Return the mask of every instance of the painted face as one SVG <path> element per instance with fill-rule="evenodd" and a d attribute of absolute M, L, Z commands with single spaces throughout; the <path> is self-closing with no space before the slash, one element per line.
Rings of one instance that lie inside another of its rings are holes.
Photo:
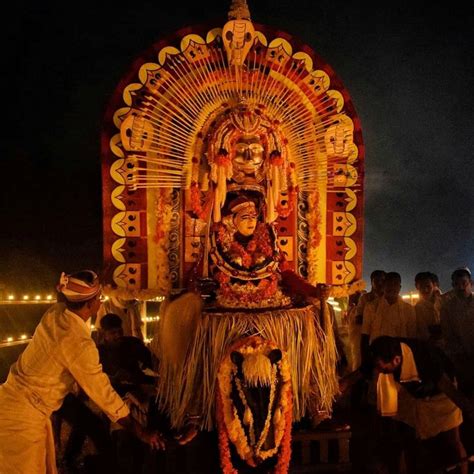
<path fill-rule="evenodd" d="M 247 237 L 253 235 L 256 228 L 257 222 L 257 213 L 252 209 L 247 208 L 237 212 L 234 218 L 234 223 L 236 227 L 240 234 Z"/>
<path fill-rule="evenodd" d="M 235 171 L 243 173 L 246 175 L 255 175 L 262 165 L 264 157 L 263 158 L 264 149 L 258 136 L 250 135 L 242 135 L 237 141 L 235 147 L 235 153 L 233 159 L 233 166 Z"/>

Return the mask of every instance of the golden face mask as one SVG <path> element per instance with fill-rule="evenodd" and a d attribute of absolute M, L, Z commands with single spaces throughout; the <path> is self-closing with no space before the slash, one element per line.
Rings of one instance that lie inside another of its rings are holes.
<path fill-rule="evenodd" d="M 236 142 L 232 161 L 234 173 L 234 179 L 238 182 L 243 179 L 251 177 L 258 182 L 259 180 L 259 173 L 264 160 L 264 149 L 259 137 L 252 135 L 242 135 Z"/>

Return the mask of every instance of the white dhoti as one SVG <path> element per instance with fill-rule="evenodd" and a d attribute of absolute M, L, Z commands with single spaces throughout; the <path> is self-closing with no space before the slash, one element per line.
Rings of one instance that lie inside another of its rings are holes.
<path fill-rule="evenodd" d="M 416 398 L 409 393 L 407 389 L 394 380 L 393 374 L 380 374 L 377 383 L 377 403 L 378 409 L 382 416 L 393 416 L 397 419 L 415 428 L 417 437 L 421 439 L 428 439 L 459 426 L 463 420 L 461 410 L 443 393 L 423 398 Z M 421 382 L 411 348 L 401 342 L 401 348 L 403 356 L 400 379 L 406 382 L 414 381 Z"/>
<path fill-rule="evenodd" d="M 0 389 L 0 474 L 56 474 L 55 448 L 52 428 L 50 417 L 38 410 L 22 393 L 7 385 L 2 385 Z"/>
<path fill-rule="evenodd" d="M 402 388 L 399 393 L 399 412 L 395 418 L 415 428 L 417 437 L 423 440 L 435 437 L 439 434 L 455 428 L 461 425 L 463 419 L 461 410 L 443 393 L 438 394 L 430 397 L 419 399 L 415 398 Z"/>

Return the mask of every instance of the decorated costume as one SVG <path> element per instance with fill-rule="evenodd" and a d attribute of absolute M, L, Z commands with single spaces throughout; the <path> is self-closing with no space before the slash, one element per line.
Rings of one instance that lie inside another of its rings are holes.
<path fill-rule="evenodd" d="M 346 295 L 361 288 L 363 148 L 359 122 L 347 92 L 331 68 L 308 47 L 286 34 L 252 22 L 245 1 L 232 1 L 228 22 L 221 28 L 197 27 L 158 43 L 135 62 L 132 70 L 120 83 L 108 109 L 103 138 L 104 255 L 109 278 L 119 290 L 139 298 L 154 290 L 168 297 L 161 309 L 160 329 L 152 344 L 160 361 L 160 403 L 175 428 L 182 428 L 191 414 L 201 429 L 214 429 L 218 372 L 232 348 L 244 337 L 257 335 L 265 339 L 252 342 L 262 350 L 274 343 L 290 366 L 293 422 L 315 409 L 330 411 L 337 390 L 336 351 L 332 322 L 324 302 L 318 307 L 295 297 L 318 296 L 314 284 L 338 285 L 334 295 Z M 245 428 L 252 454 L 245 458 L 254 463 L 267 440 Z M 173 293 L 188 289 L 188 293 L 174 300 Z"/>

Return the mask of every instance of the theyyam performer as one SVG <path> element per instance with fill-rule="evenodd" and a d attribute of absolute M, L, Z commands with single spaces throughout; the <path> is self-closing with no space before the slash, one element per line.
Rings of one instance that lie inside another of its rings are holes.
<path fill-rule="evenodd" d="M 346 296 L 361 288 L 362 259 L 363 149 L 360 125 L 349 95 L 331 68 L 307 46 L 285 33 L 252 23 L 246 1 L 233 1 L 224 28 L 190 28 L 154 45 L 137 60 L 118 87 L 109 105 L 102 142 L 104 227 L 104 252 L 110 295 L 141 299 L 165 296 L 159 328 L 151 344 L 160 362 L 159 404 L 169 415 L 173 428 L 181 429 L 191 423 L 203 430 L 218 429 L 223 470 L 230 472 L 229 445 L 250 466 L 275 458 L 279 473 L 287 468 L 290 425 L 306 415 L 329 413 L 338 390 L 333 320 L 318 284 L 330 286 L 332 296 Z M 265 400 L 263 408 L 255 409 L 256 398 Z"/>

